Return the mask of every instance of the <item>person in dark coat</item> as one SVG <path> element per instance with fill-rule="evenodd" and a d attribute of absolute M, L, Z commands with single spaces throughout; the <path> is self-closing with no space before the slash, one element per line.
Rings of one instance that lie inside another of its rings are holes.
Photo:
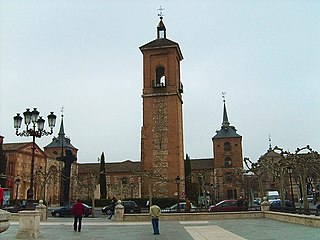
<path fill-rule="evenodd" d="M 110 211 L 110 215 L 108 219 L 111 219 L 114 214 L 115 210 L 115 208 L 117 200 L 115 197 L 113 197 L 111 203 Z"/>
<path fill-rule="evenodd" d="M 72 214 L 74 217 L 74 231 L 77 231 L 77 226 L 78 224 L 78 231 L 81 232 L 82 218 L 85 212 L 85 208 L 83 204 L 81 203 L 80 199 L 77 199 L 77 203 L 73 205 L 72 210 Z M 79 220 L 79 224 L 76 223 L 78 223 Z"/>

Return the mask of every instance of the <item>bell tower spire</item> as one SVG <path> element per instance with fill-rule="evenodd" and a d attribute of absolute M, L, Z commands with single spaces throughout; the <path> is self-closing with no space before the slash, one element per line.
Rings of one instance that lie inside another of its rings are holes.
<path fill-rule="evenodd" d="M 159 13 L 158 16 L 160 17 L 160 21 L 157 27 L 157 37 L 158 39 L 165 38 L 166 38 L 166 29 L 164 24 L 162 20 L 164 15 L 164 14 L 161 12 L 165 9 L 160 6 L 159 10 L 158 8 Z"/>

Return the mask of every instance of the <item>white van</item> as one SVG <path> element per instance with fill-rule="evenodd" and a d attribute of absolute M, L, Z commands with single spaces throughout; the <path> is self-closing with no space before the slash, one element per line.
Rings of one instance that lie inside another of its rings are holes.
<path fill-rule="evenodd" d="M 272 200 L 281 200 L 280 195 L 278 191 L 272 190 L 273 191 L 268 191 L 267 193 L 267 197 L 269 201 Z"/>

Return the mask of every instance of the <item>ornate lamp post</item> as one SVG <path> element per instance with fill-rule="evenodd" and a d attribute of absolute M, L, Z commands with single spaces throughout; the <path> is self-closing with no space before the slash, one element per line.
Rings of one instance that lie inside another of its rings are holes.
<path fill-rule="evenodd" d="M 32 113 L 28 107 L 24 113 L 23 112 L 24 117 L 24 121 L 26 126 L 26 130 L 19 132 L 19 128 L 21 127 L 22 119 L 23 119 L 18 112 L 14 119 L 14 127 L 16 130 L 16 136 L 27 137 L 32 136 L 33 138 L 31 167 L 30 186 L 27 196 L 29 201 L 28 202 L 28 209 L 33 209 L 33 203 L 29 200 L 33 200 L 34 192 L 34 172 L 35 150 L 35 138 L 40 138 L 43 136 L 47 136 L 52 134 L 55 126 L 56 120 L 56 116 L 52 111 L 48 116 L 48 124 L 50 129 L 50 133 L 44 130 L 44 126 L 45 120 L 41 117 L 39 117 L 39 112 L 35 107 Z"/>
<path fill-rule="evenodd" d="M 180 212 L 180 183 L 181 179 L 179 175 L 175 178 L 175 179 L 177 186 L 177 212 Z"/>
<path fill-rule="evenodd" d="M 292 175 L 293 171 L 292 167 L 289 167 L 287 168 L 290 179 L 291 194 L 291 198 L 293 205 L 294 203 L 294 195 L 293 190 L 292 179 Z"/>
<path fill-rule="evenodd" d="M 15 180 L 16 190 L 15 202 L 17 205 L 18 194 L 18 190 L 21 180 L 19 176 L 16 176 L 14 180 Z"/>

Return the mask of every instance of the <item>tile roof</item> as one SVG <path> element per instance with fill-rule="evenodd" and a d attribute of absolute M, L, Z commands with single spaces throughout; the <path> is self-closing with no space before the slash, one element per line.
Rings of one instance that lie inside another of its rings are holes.
<path fill-rule="evenodd" d="M 179 54 L 181 61 L 183 58 L 183 56 L 180 48 L 178 43 L 175 42 L 166 38 L 158 38 L 140 47 L 140 49 L 141 51 L 146 50 L 158 48 L 167 48 L 172 47 L 176 48 Z"/>
<path fill-rule="evenodd" d="M 213 169 L 214 167 L 214 159 L 212 158 L 206 158 L 202 159 L 190 159 L 191 169 L 192 170 L 196 170 L 209 169 Z"/>
<path fill-rule="evenodd" d="M 106 163 L 106 172 L 113 173 L 125 173 L 129 172 L 136 173 L 140 173 L 141 171 L 141 162 L 139 161 L 135 161 L 127 160 L 122 162 L 118 162 Z M 190 162 L 192 171 L 193 170 L 213 169 L 214 167 L 214 159 L 212 158 L 205 158 L 203 159 L 191 159 Z M 86 174 L 91 172 L 97 174 L 99 174 L 100 168 L 100 163 L 79 163 L 78 168 L 78 174 Z"/>
<path fill-rule="evenodd" d="M 118 162 L 106 163 L 106 172 L 113 172 L 111 173 L 120 172 L 127 172 L 140 173 L 141 169 L 141 162 L 135 161 L 127 160 L 123 162 Z M 85 174 L 89 172 L 93 172 L 98 174 L 100 170 L 100 163 L 85 163 L 83 164 L 79 163 L 78 168 L 78 174 Z"/>
<path fill-rule="evenodd" d="M 216 131 L 216 135 L 212 138 L 214 139 L 223 138 L 241 138 L 241 135 L 237 134 L 236 131 L 235 127 L 233 126 L 222 126 L 220 130 Z"/>
<path fill-rule="evenodd" d="M 13 151 L 18 150 L 25 147 L 26 146 L 31 144 L 33 142 L 23 142 L 21 143 L 4 143 L 3 146 L 3 150 L 6 151 Z"/>

